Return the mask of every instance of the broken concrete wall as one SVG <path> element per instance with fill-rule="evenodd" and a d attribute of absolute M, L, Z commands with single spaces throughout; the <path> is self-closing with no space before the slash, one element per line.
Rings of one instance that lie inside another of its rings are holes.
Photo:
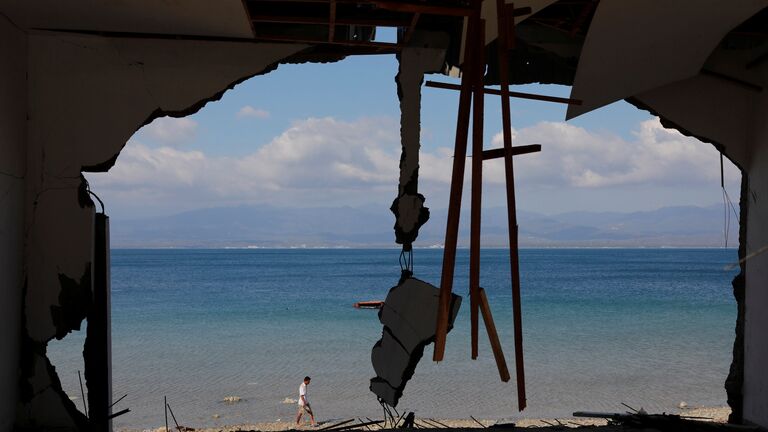
<path fill-rule="evenodd" d="M 263 71 L 279 61 L 305 48 L 301 45 L 111 38 L 43 32 L 29 35 L 26 158 L 26 180 L 24 200 L 25 220 L 7 224 L 10 233 L 26 233 L 24 262 L 11 268 L 23 268 L 27 284 L 23 309 L 23 328 L 15 330 L 23 336 L 19 399 L 16 421 L 17 427 L 81 429 L 85 421 L 62 391 L 54 370 L 45 356 L 47 343 L 55 337 L 60 339 L 79 327 L 87 312 L 92 278 L 94 209 L 86 191 L 81 171 L 103 171 L 109 169 L 130 136 L 151 118 L 166 113 L 182 115 L 194 112 L 210 99 L 216 99 L 228 88 L 248 77 Z M 23 116 L 10 116 L 16 119 L 13 125 L 24 122 Z M 3 361 L 14 361 L 3 352 Z"/>
<path fill-rule="evenodd" d="M 17 393 L 17 374 L 21 321 L 21 296 L 23 285 L 22 269 L 23 256 L 24 192 L 26 147 L 26 95 L 27 36 L 0 14 L 0 323 L 0 402 L 0 432 L 12 429 Z"/>
<path fill-rule="evenodd" d="M 440 71 L 444 66 L 446 48 L 449 42 L 448 34 L 428 32 L 417 32 L 411 40 L 409 47 L 403 49 L 398 56 L 399 68 L 396 80 L 400 104 L 401 148 L 400 171 L 398 195 L 392 203 L 391 210 L 396 218 L 395 226 L 396 242 L 403 245 L 405 250 L 411 250 L 411 245 L 418 235 L 418 229 L 429 219 L 429 210 L 424 205 L 425 197 L 418 192 L 418 180 L 420 140 L 421 89 L 425 73 Z"/>
<path fill-rule="evenodd" d="M 768 427 L 768 377 L 764 371 L 764 365 L 768 363 L 768 346 L 765 342 L 765 332 L 768 327 L 768 290 L 768 252 L 764 249 L 768 243 L 768 229 L 765 223 L 768 219 L 768 97 L 765 91 L 730 81 L 699 75 L 699 76 L 637 95 L 631 102 L 660 116 L 665 126 L 674 127 L 705 141 L 712 142 L 741 169 L 743 175 L 740 256 L 748 258 L 742 265 L 742 272 L 734 281 L 734 293 L 739 306 L 736 328 L 737 335 L 731 372 L 726 386 L 730 405 L 734 412 L 733 420 L 746 422 Z M 764 63 L 759 71 L 752 70 L 750 80 L 765 86 L 768 82 L 768 67 Z M 714 63 L 712 67 L 723 68 L 746 64 L 748 57 L 737 61 Z M 762 249 L 763 253 L 749 257 Z"/>
<path fill-rule="evenodd" d="M 746 274 L 744 336 L 744 376 L 743 393 L 744 419 L 768 429 L 768 374 L 765 369 L 768 364 L 768 343 L 766 343 L 766 333 L 768 329 L 768 264 L 768 99 L 768 94 L 764 89 L 756 104 L 753 132 L 749 150 L 749 158 L 745 165 L 750 180 L 746 198 L 748 202 L 748 214 L 741 217 L 747 220 L 745 249 L 747 260 L 745 264 Z M 768 74 L 768 65 L 764 65 L 765 78 Z"/>

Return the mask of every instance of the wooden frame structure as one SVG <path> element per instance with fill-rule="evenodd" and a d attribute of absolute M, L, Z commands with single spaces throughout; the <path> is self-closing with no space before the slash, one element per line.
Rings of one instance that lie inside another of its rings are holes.
<path fill-rule="evenodd" d="M 445 83 L 427 82 L 426 86 L 460 91 L 454 158 L 437 316 L 434 361 L 441 361 L 444 356 L 448 323 L 449 305 L 453 282 L 465 163 L 470 120 L 470 105 L 472 109 L 472 168 L 471 191 L 470 256 L 469 278 L 471 333 L 471 359 L 478 358 L 479 311 L 483 318 L 501 380 L 507 382 L 510 376 L 485 291 L 480 286 L 480 233 L 482 182 L 482 161 L 497 158 L 504 158 L 508 216 L 515 358 L 518 405 L 520 412 L 525 408 L 526 404 L 518 246 L 518 228 L 516 214 L 513 156 L 540 151 L 542 145 L 536 144 L 516 147 L 512 146 L 510 106 L 509 98 L 513 97 L 569 104 L 581 104 L 577 100 L 509 91 L 508 51 L 515 46 L 513 17 L 526 11 L 516 13 L 513 5 L 505 4 L 504 0 L 496 0 L 498 27 L 498 39 L 496 45 L 498 52 L 500 90 L 488 89 L 484 87 L 485 61 L 484 56 L 486 47 L 484 34 L 485 24 L 480 17 L 480 1 L 475 2 L 475 8 L 469 18 L 465 43 L 463 72 L 460 86 Z M 501 95 L 502 114 L 503 148 L 483 150 L 484 98 L 486 94 Z"/>

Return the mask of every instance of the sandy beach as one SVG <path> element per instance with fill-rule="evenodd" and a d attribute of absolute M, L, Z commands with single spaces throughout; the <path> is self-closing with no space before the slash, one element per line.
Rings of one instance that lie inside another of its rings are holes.
<path fill-rule="evenodd" d="M 586 426 L 604 426 L 608 424 L 607 420 L 595 418 L 572 418 L 531 419 L 525 418 L 510 418 L 502 420 L 445 419 L 417 418 L 416 423 L 418 428 L 443 428 L 442 424 L 451 429 L 478 429 L 495 425 L 514 423 L 517 428 L 540 427 L 544 428 L 551 427 L 565 427 L 574 428 Z M 319 419 L 317 427 L 311 427 L 307 421 L 297 429 L 292 421 L 265 422 L 227 425 L 218 427 L 197 429 L 192 425 L 183 425 L 187 431 L 194 430 L 198 432 L 227 432 L 250 431 L 277 432 L 295 430 L 318 430 L 337 422 L 341 420 L 323 420 Z M 670 414 L 678 414 L 682 416 L 701 418 L 703 420 L 721 423 L 726 423 L 730 412 L 730 407 L 693 407 L 679 409 Z M 121 429 L 120 432 L 166 432 L 165 426 L 152 429 Z M 375 425 L 363 430 L 381 430 L 382 428 Z M 174 431 L 176 427 L 169 427 L 170 432 Z M 359 419 L 364 423 L 368 419 Z"/>

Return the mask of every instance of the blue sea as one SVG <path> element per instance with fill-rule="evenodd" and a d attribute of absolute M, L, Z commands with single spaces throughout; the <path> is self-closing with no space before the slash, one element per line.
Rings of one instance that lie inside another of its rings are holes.
<path fill-rule="evenodd" d="M 180 423 L 194 427 L 292 419 L 299 385 L 305 374 L 313 377 L 308 394 L 319 420 L 381 416 L 382 409 L 367 385 L 373 375 L 369 350 L 382 334 L 376 311 L 353 309 L 354 301 L 382 299 L 399 278 L 399 250 L 301 249 L 232 249 L 224 250 L 112 250 L 113 398 L 128 394 L 113 410 L 131 408 L 131 412 L 115 419 L 115 428 L 149 428 L 164 425 L 163 396 L 167 399 Z M 564 417 L 576 410 L 623 411 L 622 402 L 651 411 L 674 411 L 682 400 L 690 406 L 720 406 L 727 402 L 723 385 L 730 364 L 736 314 L 730 283 L 737 271 L 726 267 L 738 259 L 734 249 L 523 249 L 520 253 L 525 359 L 529 408 L 519 414 L 516 401 L 508 250 L 483 250 L 481 284 L 486 289 L 513 378 L 510 383 L 501 383 L 482 325 L 479 360 L 470 360 L 468 300 L 463 304 L 455 328 L 448 336 L 445 360 L 438 364 L 431 361 L 432 347 L 428 347 L 397 408 L 423 417 L 509 419 L 521 417 Z M 49 354 L 73 403 L 82 409 L 77 373 L 82 367 L 83 330 L 49 345 Z M 414 250 L 415 276 L 438 286 L 443 250 L 421 249 Z M 468 251 L 459 250 L 454 291 L 467 299 Z M 227 395 L 243 398 L 236 404 L 222 402 Z"/>

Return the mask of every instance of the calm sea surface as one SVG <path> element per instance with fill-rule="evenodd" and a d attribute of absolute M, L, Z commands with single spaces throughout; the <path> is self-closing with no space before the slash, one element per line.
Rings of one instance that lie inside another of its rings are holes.
<path fill-rule="evenodd" d="M 131 408 L 131 412 L 114 420 L 117 428 L 149 428 L 164 424 L 162 398 L 166 395 L 180 423 L 194 427 L 290 419 L 295 413 L 294 400 L 302 377 L 311 375 L 310 399 L 319 419 L 381 416 L 381 407 L 367 386 L 371 377 L 370 350 L 382 331 L 375 311 L 353 309 L 352 302 L 383 298 L 399 278 L 398 250 L 113 250 L 112 278 L 114 398 L 128 394 L 114 409 Z M 724 268 L 738 259 L 733 249 L 526 249 L 520 254 L 528 402 L 524 417 L 567 416 L 574 410 L 622 411 L 621 402 L 651 411 L 673 411 L 681 400 L 693 405 L 725 405 L 724 383 L 730 362 L 736 313 L 730 282 L 737 271 Z M 479 360 L 469 359 L 468 301 L 462 306 L 456 327 L 449 335 L 444 363 L 433 364 L 429 345 L 398 407 L 428 418 L 516 418 L 515 382 L 501 383 L 482 326 Z M 513 364 L 509 263 L 507 250 L 483 250 L 481 284 L 487 291 L 510 368 Z M 49 353 L 67 392 L 82 410 L 77 372 L 82 367 L 83 330 L 49 345 Z M 443 250 L 415 250 L 415 276 L 438 286 Z M 458 254 L 454 291 L 466 298 L 468 261 L 466 249 Z M 228 395 L 244 399 L 233 405 L 221 401 Z"/>

